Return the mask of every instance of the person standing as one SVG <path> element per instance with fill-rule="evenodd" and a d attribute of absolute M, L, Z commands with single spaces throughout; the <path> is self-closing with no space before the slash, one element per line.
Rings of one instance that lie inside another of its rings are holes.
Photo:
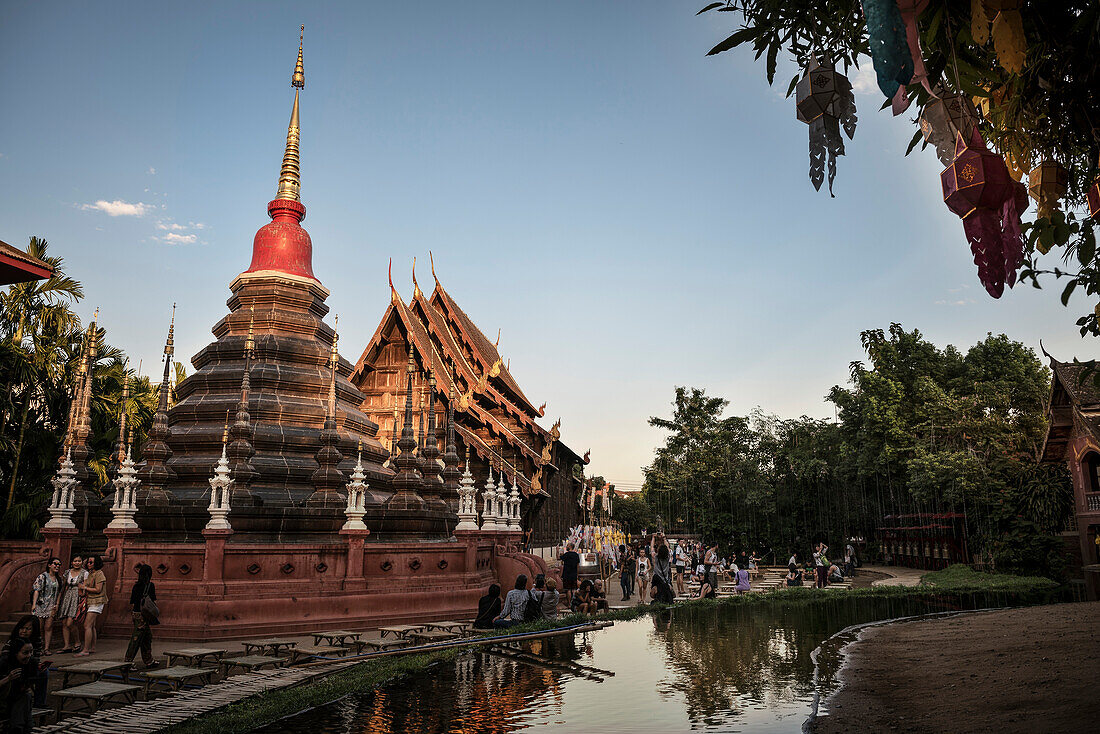
<path fill-rule="evenodd" d="M 106 577 L 103 571 L 103 562 L 101 556 L 93 555 L 86 560 L 86 566 L 90 562 L 92 566 L 92 571 L 81 587 L 85 593 L 87 604 L 87 609 L 84 630 L 84 649 L 75 656 L 82 657 L 94 654 L 97 640 L 96 631 L 96 624 L 99 617 L 103 612 L 108 602 Z"/>
<path fill-rule="evenodd" d="M 850 577 L 854 576 L 856 561 L 856 552 L 851 540 L 845 545 L 844 562 L 844 574 L 846 577 Z"/>
<path fill-rule="evenodd" d="M 675 580 L 677 592 L 682 595 L 686 593 L 685 586 L 685 573 L 688 560 L 688 555 L 684 549 L 682 543 L 677 543 L 674 556 L 675 574 Z"/>
<path fill-rule="evenodd" d="M 670 604 L 674 601 L 671 576 L 671 552 L 666 538 L 663 533 L 656 533 L 651 540 L 651 552 L 654 558 L 653 585 L 652 595 L 657 603 Z"/>
<path fill-rule="evenodd" d="M 50 557 L 46 570 L 37 577 L 33 585 L 32 606 L 32 614 L 38 619 L 43 631 L 44 645 L 44 655 L 53 654 L 50 645 L 52 639 L 53 625 L 57 610 L 61 588 L 61 559 L 54 557 Z"/>
<path fill-rule="evenodd" d="M 566 552 L 560 555 L 559 559 L 562 563 L 562 578 L 563 590 L 566 594 L 567 602 L 571 602 L 572 594 L 577 588 L 577 583 L 580 560 L 579 554 L 574 550 L 575 546 L 571 541 L 566 546 Z"/>
<path fill-rule="evenodd" d="M 62 621 L 62 630 L 64 647 L 59 651 L 63 654 L 80 651 L 81 627 L 82 619 L 78 619 L 81 604 L 80 585 L 87 579 L 87 574 L 83 567 L 83 558 L 78 555 L 72 558 L 70 567 L 62 576 L 62 591 L 56 617 Z"/>
<path fill-rule="evenodd" d="M 158 617 L 148 612 L 145 601 L 148 597 L 154 603 L 156 599 L 155 586 L 151 580 L 153 568 L 146 564 L 140 564 L 137 578 L 131 590 L 130 601 L 133 629 L 130 641 L 124 658 L 125 662 L 133 662 L 136 653 L 140 651 L 144 668 L 148 670 L 159 666 L 159 662 L 153 659 L 151 644 L 152 640 L 151 626 L 159 623 Z"/>
<path fill-rule="evenodd" d="M 636 572 L 636 562 L 630 548 L 624 544 L 619 546 L 620 563 L 619 572 L 619 578 L 622 595 L 621 601 L 626 601 L 632 596 L 632 584 L 634 576 Z"/>
<path fill-rule="evenodd" d="M 640 600 L 644 602 L 647 596 L 651 564 L 648 547 L 644 547 L 640 550 L 637 562 L 637 570 L 638 588 Z"/>
<path fill-rule="evenodd" d="M 813 556 L 816 575 L 815 588 L 825 588 L 828 584 L 828 570 L 829 564 L 826 554 L 828 546 L 820 542 L 815 545 Z"/>

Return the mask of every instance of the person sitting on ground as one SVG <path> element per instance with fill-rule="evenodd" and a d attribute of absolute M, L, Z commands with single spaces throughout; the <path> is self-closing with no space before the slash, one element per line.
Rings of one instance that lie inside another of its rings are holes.
<path fill-rule="evenodd" d="M 581 582 L 579 590 L 574 594 L 570 603 L 570 610 L 575 613 L 587 614 L 594 613 L 596 609 L 596 605 L 592 598 L 592 582 L 588 578 Z"/>
<path fill-rule="evenodd" d="M 560 595 L 557 589 L 557 583 L 555 579 L 551 578 L 545 580 L 545 590 L 542 599 L 542 607 L 543 615 L 548 619 L 556 619 L 558 615 L 558 606 L 560 599 Z"/>
<path fill-rule="evenodd" d="M 33 642 L 18 637 L 0 656 L 0 700 L 3 704 L 3 715 L 8 725 L 7 731 L 11 734 L 29 734 L 33 728 L 33 701 L 32 686 L 38 667 L 35 663 Z"/>
<path fill-rule="evenodd" d="M 803 586 L 802 574 L 798 570 L 796 565 L 792 564 L 788 568 L 788 573 L 785 578 L 786 584 L 788 587 Z"/>
<path fill-rule="evenodd" d="M 517 578 L 513 589 L 509 591 L 505 599 L 504 605 L 499 615 L 493 619 L 493 626 L 497 628 L 506 628 L 523 622 L 529 596 L 527 589 L 527 578 L 526 574 L 519 574 Z"/>
<path fill-rule="evenodd" d="M 737 573 L 737 582 L 735 586 L 735 589 L 738 594 L 742 594 L 751 590 L 751 584 L 749 570 L 746 568 L 742 568 Z"/>
<path fill-rule="evenodd" d="M 32 646 L 31 662 L 28 666 L 28 671 L 33 671 L 33 674 L 28 673 L 28 677 L 23 680 L 34 688 L 34 705 L 43 708 L 47 706 L 48 676 L 49 663 L 41 660 L 44 654 L 44 646 L 42 638 L 40 618 L 32 615 L 24 615 L 13 628 L 9 638 L 0 649 L 0 655 L 7 654 L 14 654 L 14 650 L 28 641 Z"/>
<path fill-rule="evenodd" d="M 480 599 L 478 603 L 478 613 L 473 623 L 473 627 L 479 629 L 493 629 L 493 620 L 499 615 L 503 605 L 500 594 L 501 590 L 498 584 L 494 583 L 489 586 L 487 594 Z"/>
<path fill-rule="evenodd" d="M 591 595 L 594 605 L 594 611 L 600 611 L 609 610 L 609 606 L 604 589 L 603 582 L 600 578 L 594 581 Z"/>

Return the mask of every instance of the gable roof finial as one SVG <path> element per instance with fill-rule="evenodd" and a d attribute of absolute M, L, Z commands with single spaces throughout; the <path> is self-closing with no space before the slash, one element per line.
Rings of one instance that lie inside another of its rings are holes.
<path fill-rule="evenodd" d="M 277 193 L 275 199 L 299 201 L 300 181 L 300 156 L 299 152 L 300 136 L 299 111 L 299 90 L 304 89 L 304 77 L 302 44 L 304 40 L 304 24 L 301 28 L 299 51 L 295 68 L 292 78 L 292 85 L 295 89 L 295 94 L 281 169 Z"/>
<path fill-rule="evenodd" d="M 422 296 L 416 277 L 415 272 L 416 257 L 414 255 L 413 259 L 412 272 L 412 279 L 414 287 L 414 291 L 413 295 L 414 299 L 418 298 Z"/>

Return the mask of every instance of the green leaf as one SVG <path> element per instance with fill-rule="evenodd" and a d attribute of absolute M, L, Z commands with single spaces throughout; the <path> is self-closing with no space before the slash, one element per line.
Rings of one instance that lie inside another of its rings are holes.
<path fill-rule="evenodd" d="M 766 67 L 767 77 L 769 85 L 773 83 L 776 70 L 777 60 L 777 55 L 780 48 L 779 44 L 774 44 L 769 48 Z"/>
<path fill-rule="evenodd" d="M 798 83 L 800 77 L 797 73 L 792 79 L 789 86 L 785 96 L 789 98 L 794 91 Z"/>
<path fill-rule="evenodd" d="M 714 47 L 705 55 L 709 56 L 719 54 L 758 37 L 765 30 L 761 28 L 744 28 L 732 34 Z"/>
<path fill-rule="evenodd" d="M 918 128 L 911 140 L 905 152 L 906 157 L 913 150 L 918 142 L 923 139 L 922 131 Z"/>
<path fill-rule="evenodd" d="M 705 7 L 698 11 L 696 15 L 701 15 L 701 14 L 725 5 L 725 3 L 719 2 L 713 2 Z"/>
<path fill-rule="evenodd" d="M 1077 285 L 1077 280 L 1071 280 L 1064 289 L 1061 297 L 1061 301 L 1064 307 L 1068 305 L 1068 301 Z"/>

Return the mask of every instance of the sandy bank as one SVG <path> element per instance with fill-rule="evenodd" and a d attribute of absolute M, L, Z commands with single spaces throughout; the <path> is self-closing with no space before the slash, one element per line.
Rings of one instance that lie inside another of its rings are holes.
<path fill-rule="evenodd" d="M 847 649 L 848 667 L 843 688 L 828 703 L 828 715 L 819 718 L 813 730 L 818 734 L 846 732 L 995 732 L 999 734 L 1097 731 L 1100 713 L 1100 603 L 1080 603 L 1017 609 L 869 628 Z"/>

